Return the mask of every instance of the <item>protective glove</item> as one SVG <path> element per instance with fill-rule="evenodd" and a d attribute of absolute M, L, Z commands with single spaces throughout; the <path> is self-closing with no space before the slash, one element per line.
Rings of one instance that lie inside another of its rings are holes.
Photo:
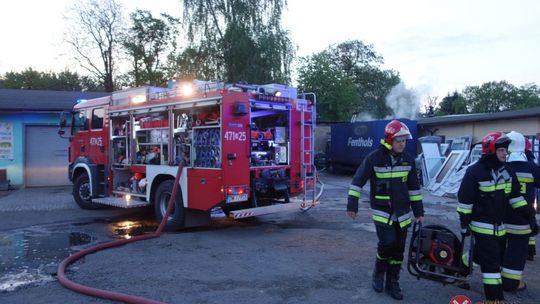
<path fill-rule="evenodd" d="M 359 205 L 358 200 L 359 199 L 349 197 L 348 200 L 347 207 L 347 211 L 351 211 L 355 213 L 357 213 L 359 208 L 358 206 Z"/>
<path fill-rule="evenodd" d="M 536 221 L 537 220 L 533 218 L 530 222 L 530 226 L 532 231 L 531 234 L 531 236 L 536 236 L 539 232 L 540 228 Z"/>

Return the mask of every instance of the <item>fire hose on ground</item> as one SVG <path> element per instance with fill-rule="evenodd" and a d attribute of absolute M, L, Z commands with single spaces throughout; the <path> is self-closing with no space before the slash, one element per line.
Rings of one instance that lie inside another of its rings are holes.
<path fill-rule="evenodd" d="M 156 231 L 150 234 L 136 236 L 130 239 L 121 239 L 90 247 L 71 255 L 62 261 L 58 266 L 57 275 L 59 282 L 65 287 L 80 293 L 95 297 L 116 301 L 128 303 L 152 304 L 163 303 L 161 302 L 141 297 L 90 287 L 76 283 L 68 279 L 65 275 L 65 271 L 70 264 L 87 255 L 105 249 L 121 246 L 130 243 L 149 239 L 159 237 L 165 227 L 168 218 L 171 212 L 178 192 L 179 182 L 182 173 L 183 163 L 178 166 L 178 169 L 171 195 L 169 199 L 166 212 L 163 217 L 161 222 Z"/>

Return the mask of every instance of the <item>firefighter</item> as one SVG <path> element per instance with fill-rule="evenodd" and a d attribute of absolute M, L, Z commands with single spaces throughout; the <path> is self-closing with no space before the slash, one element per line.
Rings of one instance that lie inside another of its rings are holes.
<path fill-rule="evenodd" d="M 510 170 L 505 165 L 510 140 L 503 132 L 490 132 L 482 139 L 482 156 L 480 160 L 467 168 L 458 192 L 458 206 L 457 211 L 459 215 L 463 235 L 468 235 L 472 232 L 475 239 L 473 261 L 480 265 L 485 296 L 488 301 L 504 301 L 501 274 L 501 266 L 505 248 L 505 237 L 506 231 L 504 221 L 508 211 L 507 206 L 518 212 L 524 214 L 528 212 L 527 203 L 521 195 L 519 189 L 519 185 L 516 175 Z"/>
<path fill-rule="evenodd" d="M 536 244 L 535 235 L 531 235 L 529 238 L 528 247 L 528 258 L 526 258 L 530 261 L 533 261 L 536 254 Z M 532 151 L 532 144 L 530 140 L 526 137 L 525 138 L 525 154 L 527 158 L 528 161 L 534 165 L 537 165 L 534 161 L 535 157 Z M 535 190 L 532 194 L 534 195 L 533 200 L 532 199 L 534 205 L 533 206 L 535 210 L 535 216 L 536 214 L 537 207 L 535 203 L 536 203 L 537 197 L 536 192 Z M 534 220 L 536 224 L 536 217 Z"/>
<path fill-rule="evenodd" d="M 404 150 L 408 139 L 412 139 L 411 133 L 406 125 L 397 120 L 393 120 L 384 128 L 384 137 L 379 148 L 368 155 L 357 170 L 350 185 L 348 195 L 347 214 L 355 220 L 358 210 L 358 203 L 361 193 L 361 189 L 369 179 L 370 181 L 370 203 L 372 211 L 372 218 L 374 222 L 378 239 L 376 258 L 372 279 L 372 287 L 377 292 L 382 292 L 384 288 L 392 298 L 402 301 L 403 297 L 398 281 L 402 263 L 407 233 L 407 229 L 411 224 L 410 210 L 412 209 L 417 222 L 422 222 L 424 213 L 422 199 L 414 159 Z"/>
<path fill-rule="evenodd" d="M 535 188 L 540 186 L 540 168 L 533 163 L 528 161 L 525 152 L 525 137 L 518 132 L 512 131 L 507 135 L 511 141 L 509 148 L 511 152 L 507 158 L 507 166 L 516 174 L 520 187 L 520 192 L 527 202 L 531 214 L 523 215 L 515 211 L 509 206 L 507 206 L 508 212 L 505 222 L 505 226 L 507 231 L 507 245 L 503 261 L 501 276 L 502 274 L 503 289 L 506 291 L 520 291 L 526 289 L 526 285 L 523 281 L 522 275 L 528 254 L 528 245 L 529 237 L 534 236 L 531 232 L 539 230 L 534 217 L 534 213 L 533 209 Z"/>

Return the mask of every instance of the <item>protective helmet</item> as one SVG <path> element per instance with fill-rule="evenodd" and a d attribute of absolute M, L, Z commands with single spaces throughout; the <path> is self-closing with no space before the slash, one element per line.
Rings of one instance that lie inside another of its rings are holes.
<path fill-rule="evenodd" d="M 496 131 L 488 133 L 483 139 L 482 142 L 482 155 L 495 154 L 496 150 L 499 148 L 503 147 L 508 148 L 509 145 L 511 141 L 504 133 Z"/>
<path fill-rule="evenodd" d="M 508 162 L 521 161 L 527 161 L 527 158 L 525 154 L 526 145 L 526 141 L 524 136 L 521 133 L 514 131 L 507 134 L 507 136 L 511 141 L 511 142 L 508 148 L 511 153 L 508 155 L 507 160 Z"/>
<path fill-rule="evenodd" d="M 528 139 L 530 138 L 524 137 L 525 139 L 525 151 L 533 152 L 532 151 L 532 144 L 530 140 Z"/>
<path fill-rule="evenodd" d="M 527 160 L 534 160 L 535 158 L 535 157 L 532 150 L 532 143 L 526 136 L 525 138 L 525 155 L 527 158 Z"/>
<path fill-rule="evenodd" d="M 384 141 L 389 144 L 391 145 L 394 138 L 400 136 L 407 136 L 407 139 L 412 139 L 412 136 L 410 132 L 408 127 L 403 123 L 398 120 L 392 120 L 392 121 L 388 123 L 385 127 L 384 132 Z"/>

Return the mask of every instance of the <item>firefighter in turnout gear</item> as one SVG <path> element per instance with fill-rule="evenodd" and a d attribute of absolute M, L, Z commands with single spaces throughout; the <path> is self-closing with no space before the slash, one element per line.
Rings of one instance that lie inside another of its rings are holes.
<path fill-rule="evenodd" d="M 528 247 L 528 258 L 526 258 L 530 261 L 533 261 L 536 254 L 536 244 L 535 235 L 531 235 L 529 238 Z M 534 165 L 537 165 L 534 161 L 535 157 L 532 151 L 532 144 L 530 140 L 526 137 L 525 138 L 525 154 L 527 158 L 528 161 Z M 531 200 L 533 203 L 533 206 L 535 210 L 535 216 L 536 214 L 536 208 L 537 208 L 534 204 L 535 203 L 537 199 L 536 192 L 533 192 L 533 197 Z M 534 220 L 536 223 L 536 218 Z"/>
<path fill-rule="evenodd" d="M 468 167 L 458 191 L 458 206 L 457 211 L 459 215 L 463 235 L 467 235 L 472 231 L 475 239 L 473 261 L 480 265 L 485 296 L 488 301 L 504 301 L 501 273 L 501 266 L 506 243 L 505 237 L 506 233 L 504 222 L 508 213 L 508 207 L 522 214 L 529 214 L 529 209 L 527 203 L 521 195 L 517 178 L 515 174 L 505 166 L 506 157 L 510 140 L 503 132 L 490 132 L 482 139 L 482 156 L 479 161 Z"/>
<path fill-rule="evenodd" d="M 411 133 L 406 125 L 397 120 L 392 120 L 385 128 L 380 148 L 368 155 L 356 171 L 349 189 L 348 195 L 347 214 L 355 220 L 358 210 L 358 203 L 361 193 L 361 189 L 370 179 L 370 203 L 378 240 L 377 252 L 372 284 L 373 288 L 376 292 L 382 292 L 384 288 L 393 299 L 402 300 L 403 296 L 398 283 L 406 240 L 407 230 L 412 221 L 410 213 L 411 207 L 416 221 L 422 222 L 424 213 L 422 199 L 414 160 L 408 153 L 404 151 L 407 139 L 412 139 Z M 386 285 L 384 283 L 386 273 Z"/>
<path fill-rule="evenodd" d="M 525 265 L 528 253 L 528 247 L 529 237 L 533 236 L 538 233 L 538 226 L 534 217 L 534 201 L 536 188 L 540 187 L 540 168 L 533 163 L 528 161 L 525 152 L 525 137 L 518 132 L 512 131 L 507 135 L 512 142 L 509 147 L 510 153 L 507 158 L 507 166 L 516 174 L 520 187 L 520 192 L 524 197 L 528 204 L 529 214 L 523 214 L 518 212 L 509 206 L 507 206 L 508 212 L 505 222 L 507 234 L 507 245 L 503 261 L 502 275 L 503 287 L 505 291 L 518 291 L 526 289 L 526 285 L 523 281 L 522 275 Z"/>

